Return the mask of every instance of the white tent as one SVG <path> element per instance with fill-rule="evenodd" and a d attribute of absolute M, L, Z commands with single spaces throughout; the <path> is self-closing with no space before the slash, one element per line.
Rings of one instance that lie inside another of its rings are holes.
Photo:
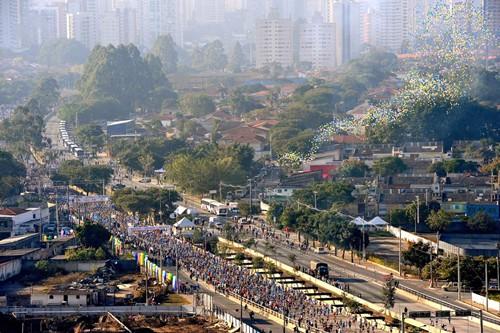
<path fill-rule="evenodd" d="M 377 216 L 368 222 L 375 227 L 384 227 L 388 225 L 388 222 L 387 222 L 378 216 Z"/>
<path fill-rule="evenodd" d="M 177 229 L 186 229 L 195 228 L 195 224 L 191 221 L 188 219 L 184 217 L 179 221 L 174 224 L 174 227 Z"/>
<path fill-rule="evenodd" d="M 356 226 L 360 226 L 360 227 L 364 225 L 365 226 L 369 226 L 369 222 L 368 222 L 362 218 L 361 217 L 357 217 L 350 222 L 356 225 Z"/>

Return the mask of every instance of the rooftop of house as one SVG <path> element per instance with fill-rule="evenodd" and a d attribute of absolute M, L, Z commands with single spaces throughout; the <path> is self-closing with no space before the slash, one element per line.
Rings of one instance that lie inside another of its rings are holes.
<path fill-rule="evenodd" d="M 20 241 L 31 238 L 40 235 L 36 233 L 27 233 L 29 234 L 19 235 L 7 238 L 0 240 L 0 246 L 6 245 Z"/>
<path fill-rule="evenodd" d="M 24 248 L 22 249 L 0 250 L 0 258 L 13 258 L 22 257 L 30 254 L 40 250 L 39 248 Z"/>
<path fill-rule="evenodd" d="M 9 208 L 5 208 L 0 210 L 0 215 L 9 216 L 15 216 L 28 212 L 26 209 L 17 207 L 11 207 Z"/>

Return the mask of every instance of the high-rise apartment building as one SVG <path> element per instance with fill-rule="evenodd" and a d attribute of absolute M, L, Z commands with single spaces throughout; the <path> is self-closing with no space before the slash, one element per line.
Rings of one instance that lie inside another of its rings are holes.
<path fill-rule="evenodd" d="M 336 66 L 335 37 L 335 25 L 332 23 L 326 23 L 323 18 L 317 13 L 312 19 L 310 23 L 304 23 L 299 25 L 299 61 L 305 63 L 310 63 L 314 69 L 331 69 Z"/>
<path fill-rule="evenodd" d="M 489 30 L 496 36 L 497 42 L 500 40 L 500 0 L 483 0 L 483 11 Z"/>
<path fill-rule="evenodd" d="M 400 52 L 404 42 L 408 37 L 407 31 L 405 31 L 405 18 L 407 18 L 406 9 L 404 5 L 406 0 L 380 0 L 380 33 L 378 37 L 377 45 L 391 52 Z"/>
<path fill-rule="evenodd" d="M 183 43 L 183 27 L 181 14 L 182 12 L 182 0 L 139 0 L 138 13 L 138 28 L 140 39 L 140 44 L 147 48 L 151 48 L 160 35 L 171 35 L 175 42 L 181 46 Z"/>
<path fill-rule="evenodd" d="M 257 69 L 273 63 L 277 63 L 284 67 L 291 66 L 294 60 L 294 50 L 293 46 L 294 36 L 294 29 L 292 20 L 280 18 L 277 11 L 267 16 L 269 18 L 257 20 L 256 27 L 256 63 Z"/>
<path fill-rule="evenodd" d="M 31 28 L 33 33 L 32 35 L 33 39 L 32 42 L 39 45 L 44 42 L 52 40 L 63 37 L 65 38 L 67 36 L 61 34 L 60 28 L 60 24 L 59 11 L 57 7 L 47 6 L 45 7 L 39 7 L 31 8 L 30 14 L 31 20 Z"/>
<path fill-rule="evenodd" d="M 225 0 L 196 0 L 195 3 L 194 10 L 195 14 L 194 19 L 196 23 L 203 24 L 207 24 L 220 23 L 224 22 L 225 10 Z"/>
<path fill-rule="evenodd" d="M 67 39 L 74 39 L 84 44 L 87 48 L 91 49 L 97 44 L 98 40 L 97 21 L 96 17 L 94 13 L 86 12 L 78 12 L 74 13 L 67 14 Z"/>
<path fill-rule="evenodd" d="M 328 22 L 335 24 L 336 36 L 336 61 L 337 65 L 343 64 L 356 57 L 360 54 L 361 46 L 361 34 L 360 29 L 361 25 L 360 20 L 360 8 L 359 3 L 351 0 L 329 0 L 327 13 L 328 17 Z"/>
<path fill-rule="evenodd" d="M 0 47 L 13 50 L 20 50 L 23 46 L 23 39 L 25 36 L 24 26 L 27 15 L 27 10 L 28 0 L 0 0 Z"/>

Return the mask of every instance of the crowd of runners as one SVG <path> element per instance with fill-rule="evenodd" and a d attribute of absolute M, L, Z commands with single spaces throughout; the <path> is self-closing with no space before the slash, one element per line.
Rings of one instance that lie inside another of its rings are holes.
<path fill-rule="evenodd" d="M 225 294 L 231 293 L 242 297 L 247 300 L 286 316 L 293 325 L 306 329 L 310 332 L 374 332 L 375 328 L 372 323 L 350 313 L 343 307 L 339 307 L 308 297 L 304 292 L 287 287 L 267 278 L 264 274 L 257 274 L 251 270 L 237 265 L 233 262 L 222 258 L 195 246 L 189 242 L 178 238 L 170 231 L 147 231 L 128 233 L 127 228 L 140 225 L 139 220 L 133 216 L 118 212 L 108 200 L 99 202 L 73 202 L 70 206 L 72 213 L 105 225 L 113 234 L 127 244 L 131 249 L 142 250 L 148 253 L 151 258 L 158 258 L 161 252 L 161 260 L 178 261 L 180 267 L 195 281 L 202 281 L 214 287 L 218 291 Z M 257 229 L 252 232 L 267 232 Z"/>

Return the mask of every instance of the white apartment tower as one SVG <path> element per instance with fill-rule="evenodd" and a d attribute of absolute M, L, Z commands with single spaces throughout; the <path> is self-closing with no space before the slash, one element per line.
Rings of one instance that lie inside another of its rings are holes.
<path fill-rule="evenodd" d="M 294 41 L 294 27 L 291 19 L 281 19 L 276 12 L 270 14 L 268 18 L 257 20 L 256 27 L 256 65 L 258 69 L 273 63 L 277 63 L 284 67 L 290 66 L 293 64 L 294 56 L 293 39 Z"/>
<path fill-rule="evenodd" d="M 496 36 L 497 44 L 500 39 L 500 0 L 483 0 L 483 8 L 484 16 L 486 20 L 489 30 Z"/>
<path fill-rule="evenodd" d="M 183 43 L 183 32 L 181 14 L 181 6 L 182 0 L 140 0 L 138 11 L 138 29 L 140 36 L 140 44 L 147 48 L 151 48 L 160 35 L 166 35 L 170 34 L 177 44 L 182 45 Z"/>
<path fill-rule="evenodd" d="M 79 12 L 75 13 L 67 14 L 67 39 L 74 39 L 80 42 L 85 45 L 88 49 L 92 49 L 96 45 L 98 41 L 98 37 L 96 17 L 93 13 L 85 12 Z"/>
<path fill-rule="evenodd" d="M 359 3 L 351 0 L 329 0 L 327 14 L 329 23 L 334 23 L 336 32 L 336 61 L 337 65 L 341 65 L 360 55 L 361 47 L 361 33 L 360 29 L 361 25 L 360 18 L 360 10 Z"/>
<path fill-rule="evenodd" d="M 13 50 L 20 50 L 23 46 L 23 25 L 26 18 L 26 12 L 27 0 L 0 0 L 0 47 Z"/>
<path fill-rule="evenodd" d="M 299 26 L 299 58 L 301 62 L 306 62 L 311 63 L 314 69 L 332 69 L 336 66 L 335 37 L 335 25 L 332 23 L 325 23 L 323 18 L 318 13 L 312 18 L 311 23 L 304 23 Z"/>
<path fill-rule="evenodd" d="M 224 22 L 225 10 L 225 0 L 196 0 L 194 8 L 195 14 L 194 18 L 197 23 L 202 24 L 220 23 Z"/>
<path fill-rule="evenodd" d="M 406 45 L 411 45 L 415 38 L 417 32 L 424 19 L 427 14 L 428 6 L 428 1 L 408 0 L 380 0 L 380 32 L 378 38 L 378 46 L 385 48 L 391 52 L 400 53 Z"/>

